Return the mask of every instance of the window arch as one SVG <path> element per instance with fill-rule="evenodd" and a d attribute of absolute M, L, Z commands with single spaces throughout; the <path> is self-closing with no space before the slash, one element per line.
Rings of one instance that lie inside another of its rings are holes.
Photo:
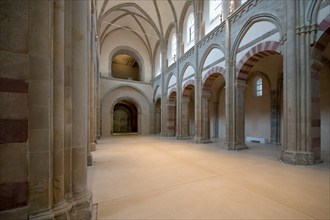
<path fill-rule="evenodd" d="M 212 23 L 216 21 L 220 24 L 223 20 L 223 0 L 210 0 L 209 5 L 209 17 L 210 23 Z"/>
<path fill-rule="evenodd" d="M 194 17 L 193 13 L 191 13 L 188 18 L 187 23 L 187 31 L 188 43 L 194 42 L 194 35 L 195 29 L 194 31 L 195 27 L 195 24 Z"/>

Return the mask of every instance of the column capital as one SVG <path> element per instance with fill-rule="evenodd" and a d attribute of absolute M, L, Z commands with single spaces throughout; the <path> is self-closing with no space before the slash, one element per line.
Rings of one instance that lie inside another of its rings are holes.
<path fill-rule="evenodd" d="M 239 81 L 237 81 L 236 86 L 237 89 L 245 90 L 247 86 L 245 82 Z"/>

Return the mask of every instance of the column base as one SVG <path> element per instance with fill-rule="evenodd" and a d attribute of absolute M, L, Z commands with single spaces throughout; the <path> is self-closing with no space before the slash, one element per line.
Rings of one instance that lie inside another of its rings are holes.
<path fill-rule="evenodd" d="M 70 218 L 68 219 L 83 219 L 90 220 L 92 217 L 92 208 L 93 210 L 92 203 L 92 193 L 89 191 L 86 192 L 78 195 L 74 195 L 73 199 L 74 199 L 75 206 L 71 209 L 70 214 Z"/>
<path fill-rule="evenodd" d="M 90 151 L 96 151 L 96 143 L 90 143 L 89 148 L 90 146 Z"/>
<path fill-rule="evenodd" d="M 312 152 L 306 152 L 300 151 L 302 152 L 294 151 L 283 150 L 280 157 L 281 161 L 288 164 L 297 165 L 312 165 L 323 162 L 320 159 L 316 159 L 316 155 Z"/>
<path fill-rule="evenodd" d="M 0 219 L 16 220 L 19 219 L 28 219 L 28 214 L 29 210 L 28 206 L 23 207 L 14 209 L 7 210 L 1 211 L 0 212 Z"/>
<path fill-rule="evenodd" d="M 211 143 L 213 142 L 209 139 L 204 139 L 201 137 L 195 136 L 194 138 L 194 142 L 197 143 L 204 144 Z"/>
<path fill-rule="evenodd" d="M 89 153 L 87 156 L 87 166 L 93 166 L 93 161 L 92 154 Z"/>
<path fill-rule="evenodd" d="M 248 147 L 244 144 L 227 144 L 227 150 L 238 151 L 248 149 Z"/>

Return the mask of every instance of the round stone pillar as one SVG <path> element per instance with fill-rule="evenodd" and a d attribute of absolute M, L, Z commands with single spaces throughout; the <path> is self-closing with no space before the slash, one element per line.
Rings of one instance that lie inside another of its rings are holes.
<path fill-rule="evenodd" d="M 210 124 L 209 105 L 209 101 L 212 95 L 211 96 L 211 92 L 207 91 L 203 91 L 201 101 L 201 112 L 202 118 L 201 123 L 202 127 L 201 132 L 201 142 L 204 143 L 211 143 L 210 136 Z"/>
<path fill-rule="evenodd" d="M 65 188 L 64 183 L 65 179 L 64 170 L 64 123 L 64 62 L 64 52 L 65 48 L 64 35 L 65 28 L 64 21 L 64 16 L 65 4 L 64 0 L 54 0 L 54 30 L 53 53 L 54 51 L 53 60 L 53 205 L 54 203 L 53 212 L 55 217 L 64 217 L 68 214 L 65 213 L 71 208 L 71 205 L 65 201 Z"/>
<path fill-rule="evenodd" d="M 73 198 L 76 204 L 77 212 L 75 218 L 80 219 L 87 219 L 90 217 L 91 205 L 91 194 L 87 189 L 87 159 L 88 137 L 89 133 L 88 126 L 88 87 L 89 83 L 88 66 L 87 62 L 89 62 L 88 55 L 88 41 L 87 43 L 88 36 L 87 25 L 88 15 L 88 5 L 89 1 L 72 1 L 72 31 L 71 35 L 72 55 L 72 70 L 71 68 L 72 76 L 72 188 Z"/>

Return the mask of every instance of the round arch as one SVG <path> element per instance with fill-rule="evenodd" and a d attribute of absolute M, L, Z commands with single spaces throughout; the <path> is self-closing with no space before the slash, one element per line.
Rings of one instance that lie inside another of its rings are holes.
<path fill-rule="evenodd" d="M 203 54 L 203 55 L 199 63 L 199 72 L 203 72 L 202 71 L 204 67 L 205 62 L 207 59 L 210 53 L 213 49 L 218 49 L 224 54 L 225 54 L 224 49 L 220 44 L 213 44 L 215 43 L 212 44 L 207 48 Z"/>
<path fill-rule="evenodd" d="M 125 54 L 130 56 L 134 58 L 137 62 L 139 66 L 140 71 L 140 81 L 144 81 L 145 77 L 145 71 L 144 62 L 142 57 L 137 50 L 134 49 L 130 47 L 124 46 L 119 46 L 112 50 L 110 54 L 109 55 L 109 60 L 108 64 L 109 64 L 108 68 L 109 72 L 109 77 L 112 70 L 112 61 L 114 57 L 120 54 Z"/>
<path fill-rule="evenodd" d="M 112 89 L 105 94 L 101 101 L 101 136 L 110 136 L 112 133 L 112 128 L 113 120 L 112 122 L 113 115 L 113 111 L 114 107 L 118 101 L 127 100 L 135 104 L 138 114 L 138 134 L 150 134 L 150 107 L 149 102 L 144 93 L 137 89 L 133 87 L 127 86 L 119 86 Z"/>
<path fill-rule="evenodd" d="M 194 71 L 195 73 L 195 68 L 193 64 L 189 62 L 186 62 L 183 66 L 180 71 L 180 76 L 179 80 L 180 78 L 180 83 L 182 83 L 184 79 L 184 76 L 188 68 L 191 67 Z"/>
<path fill-rule="evenodd" d="M 246 81 L 249 72 L 255 64 L 263 58 L 272 55 L 276 54 L 280 54 L 280 43 L 275 41 L 266 41 L 260 43 L 256 45 L 247 52 L 238 63 L 236 67 L 236 75 L 237 79 L 241 80 Z"/>
<path fill-rule="evenodd" d="M 276 16 L 266 13 L 262 13 L 251 17 L 243 26 L 241 30 L 237 36 L 233 44 L 232 49 L 232 54 L 234 62 L 236 62 L 236 57 L 238 53 L 239 46 L 245 35 L 249 30 L 255 23 L 263 21 L 267 21 L 275 25 L 281 37 L 283 34 L 283 28 L 280 21 Z"/>

